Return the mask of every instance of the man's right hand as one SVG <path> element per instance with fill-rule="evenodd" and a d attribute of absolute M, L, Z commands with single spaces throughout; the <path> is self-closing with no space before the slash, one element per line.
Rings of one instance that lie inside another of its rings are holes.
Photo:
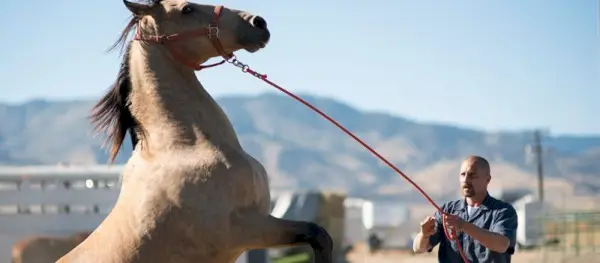
<path fill-rule="evenodd" d="M 425 237 L 429 237 L 435 234 L 436 230 L 435 228 L 436 226 L 436 220 L 434 217 L 430 216 L 429 215 L 420 225 L 420 231 L 424 238 Z"/>

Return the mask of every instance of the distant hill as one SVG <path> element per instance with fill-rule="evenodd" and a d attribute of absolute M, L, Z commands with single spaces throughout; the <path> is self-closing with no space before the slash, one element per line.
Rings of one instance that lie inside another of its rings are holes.
<path fill-rule="evenodd" d="M 262 161 L 270 174 L 272 187 L 305 189 L 320 188 L 347 190 L 358 196 L 372 195 L 402 197 L 406 200 L 422 200 L 407 184 L 365 150 L 330 124 L 302 105 L 284 96 L 267 93 L 256 96 L 230 96 L 217 98 L 231 119 L 247 151 Z M 438 198 L 445 198 L 456 195 L 458 189 L 457 176 L 460 159 L 469 154 L 483 155 L 493 163 L 493 185 L 497 187 L 531 189 L 535 187 L 534 165 L 527 162 L 524 147 L 532 141 L 532 131 L 506 132 L 487 132 L 445 125 L 418 122 L 404 118 L 375 112 L 364 112 L 332 99 L 303 95 L 310 101 L 334 117 L 372 145 Z M 51 164 L 62 162 L 79 164 L 106 163 L 108 154 L 101 148 L 102 136 L 92 137 L 90 124 L 86 118 L 94 101 L 50 101 L 36 100 L 17 105 L 0 104 L 0 164 Z M 544 143 L 554 150 L 546 156 L 547 187 L 551 196 L 564 195 L 600 193 L 600 136 L 553 136 L 544 138 Z M 131 147 L 128 143 L 116 161 L 122 164 L 128 157 Z"/>

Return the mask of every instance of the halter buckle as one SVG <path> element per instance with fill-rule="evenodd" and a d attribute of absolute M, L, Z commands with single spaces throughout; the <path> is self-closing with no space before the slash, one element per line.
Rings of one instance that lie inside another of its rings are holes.
<path fill-rule="evenodd" d="M 208 37 L 211 38 L 219 38 L 219 34 L 220 32 L 218 26 L 213 24 L 209 24 L 207 28 L 208 32 Z"/>

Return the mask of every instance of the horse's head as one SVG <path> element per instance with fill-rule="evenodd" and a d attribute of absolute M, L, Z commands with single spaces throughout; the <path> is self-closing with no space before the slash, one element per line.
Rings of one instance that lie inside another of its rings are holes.
<path fill-rule="evenodd" d="M 186 60 L 195 63 L 201 63 L 213 57 L 220 56 L 228 58 L 230 54 L 243 48 L 249 52 L 255 52 L 265 47 L 271 37 L 265 20 L 259 16 L 243 11 L 230 9 L 218 6 L 197 4 L 182 0 L 151 0 L 149 4 L 134 3 L 124 0 L 124 4 L 138 20 L 138 36 L 144 40 L 150 40 L 165 44 L 171 49 L 178 49 Z"/>

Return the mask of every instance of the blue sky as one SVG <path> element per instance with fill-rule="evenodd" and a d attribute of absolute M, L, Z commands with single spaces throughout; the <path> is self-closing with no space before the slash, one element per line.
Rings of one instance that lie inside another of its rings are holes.
<path fill-rule="evenodd" d="M 286 0 L 223 0 L 215 3 L 254 12 L 266 18 L 272 31 L 272 40 L 266 50 L 253 54 L 239 52 L 238 57 L 292 91 L 332 97 L 362 109 L 382 111 L 418 120 L 450 123 L 490 130 L 509 130 L 539 127 L 549 128 L 554 133 L 575 133 L 600 134 L 600 119 L 594 115 L 600 110 L 600 66 L 600 41 L 598 26 L 598 0 L 513 0 L 477 1 L 389 0 L 358 1 Z M 115 78 L 119 62 L 118 52 L 105 53 L 125 24 L 128 14 L 120 0 L 57 0 L 51 1 L 30 0 L 26 1 L 5 1 L 0 9 L 0 33 L 3 47 L 0 51 L 0 78 L 2 82 L 0 101 L 16 103 L 35 98 L 58 99 L 97 98 Z M 197 74 L 205 86 L 215 96 L 230 94 L 255 94 L 275 90 L 228 65 Z"/>

